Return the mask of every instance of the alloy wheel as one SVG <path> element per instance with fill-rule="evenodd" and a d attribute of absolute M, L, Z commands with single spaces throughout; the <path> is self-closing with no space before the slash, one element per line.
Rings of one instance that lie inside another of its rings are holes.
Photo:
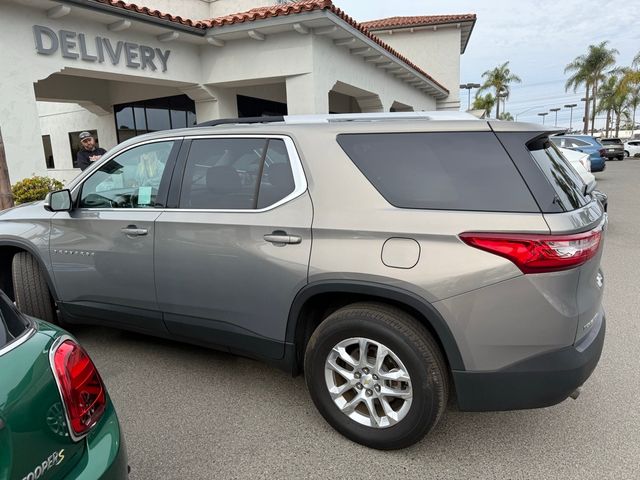
<path fill-rule="evenodd" d="M 359 424 L 374 428 L 386 428 L 396 424 L 405 418 L 410 409 L 413 398 L 412 385 L 408 370 L 400 359 L 391 349 L 379 342 L 367 338 L 355 337 L 341 341 L 329 352 L 325 364 L 325 380 L 331 398 L 340 411 Z"/>

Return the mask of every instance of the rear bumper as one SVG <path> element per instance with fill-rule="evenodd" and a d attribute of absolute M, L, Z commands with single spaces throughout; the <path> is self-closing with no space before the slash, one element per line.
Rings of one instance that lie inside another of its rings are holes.
<path fill-rule="evenodd" d="M 128 476 L 128 458 L 122 434 L 115 411 L 110 400 L 109 405 L 102 419 L 86 439 L 86 450 L 84 456 L 66 478 L 70 480 L 87 480 L 91 479 L 110 480 L 126 480 Z"/>
<path fill-rule="evenodd" d="M 596 159 L 590 158 L 591 168 L 591 173 L 604 171 L 606 168 L 606 160 L 604 157 L 600 157 Z"/>
<path fill-rule="evenodd" d="M 603 348 L 606 325 L 604 314 L 600 322 L 592 327 L 593 331 L 585 336 L 578 344 L 548 353 L 538 355 L 497 371 L 483 372 L 453 371 L 453 375 L 456 389 L 459 408 L 464 411 L 496 411 L 525 409 L 546 407 L 560 403 L 587 380 L 597 365 Z"/>

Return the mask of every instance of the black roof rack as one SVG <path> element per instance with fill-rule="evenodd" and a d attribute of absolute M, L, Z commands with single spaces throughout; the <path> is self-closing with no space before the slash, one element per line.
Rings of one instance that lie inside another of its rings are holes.
<path fill-rule="evenodd" d="M 260 117 L 255 117 L 233 118 L 220 119 L 203 122 L 195 125 L 194 127 L 209 127 L 221 125 L 236 124 L 244 124 L 267 123 L 271 123 L 284 122 L 285 120 L 284 116 L 264 116 Z"/>

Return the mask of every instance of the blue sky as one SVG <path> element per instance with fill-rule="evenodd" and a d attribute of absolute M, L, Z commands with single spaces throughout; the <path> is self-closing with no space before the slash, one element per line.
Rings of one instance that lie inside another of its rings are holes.
<path fill-rule="evenodd" d="M 618 64 L 627 66 L 640 50 L 640 0 L 634 0 L 430 0 L 397 0 L 392 2 L 381 0 L 334 0 L 334 4 L 359 21 L 395 16 L 455 13 L 477 13 L 478 19 L 467 49 L 461 60 L 461 82 L 482 82 L 481 73 L 508 60 L 512 71 L 522 78 L 522 84 L 514 86 L 506 109 L 523 121 L 540 121 L 536 113 L 576 102 L 579 106 L 574 112 L 574 128 L 582 116 L 579 111 L 584 91 L 565 92 L 564 85 L 566 77 L 563 71 L 566 64 L 587 50 L 588 45 L 609 39 L 610 46 L 619 50 Z M 558 114 L 558 125 L 569 126 L 569 109 L 563 109 Z M 553 122 L 553 113 L 545 118 Z"/>

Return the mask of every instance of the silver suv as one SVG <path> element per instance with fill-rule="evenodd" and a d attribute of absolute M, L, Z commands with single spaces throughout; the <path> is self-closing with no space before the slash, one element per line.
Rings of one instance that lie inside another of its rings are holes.
<path fill-rule="evenodd" d="M 216 122 L 190 129 L 152 133 L 132 139 L 114 148 L 63 190 L 49 195 L 45 201 L 15 208 L 0 214 L 1 286 L 25 313 L 54 322 L 102 324 L 216 348 L 268 361 L 295 374 L 303 370 L 312 400 L 328 422 L 351 440 L 379 449 L 402 448 L 416 442 L 435 426 L 453 397 L 462 411 L 525 409 L 550 406 L 576 395 L 599 361 L 605 333 L 600 263 L 607 220 L 604 212 L 548 137 L 550 132 L 539 125 L 469 119 L 465 114 L 434 113 L 387 115 L 349 115 L 260 119 L 258 123 Z"/>

